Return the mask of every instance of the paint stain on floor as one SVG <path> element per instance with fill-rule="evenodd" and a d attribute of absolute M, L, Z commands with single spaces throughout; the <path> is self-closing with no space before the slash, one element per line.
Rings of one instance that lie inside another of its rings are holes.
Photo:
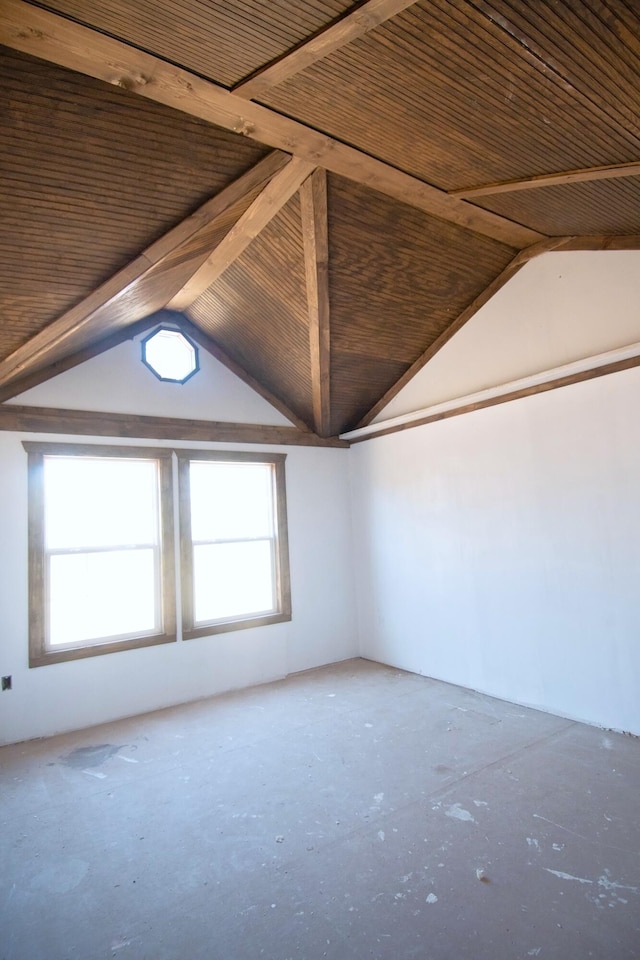
<path fill-rule="evenodd" d="M 122 745 L 102 744 L 84 747 L 80 747 L 73 750 L 69 753 L 60 757 L 60 762 L 64 765 L 69 767 L 83 770 L 89 767 L 96 767 L 101 765 L 115 755 L 122 749 Z"/>

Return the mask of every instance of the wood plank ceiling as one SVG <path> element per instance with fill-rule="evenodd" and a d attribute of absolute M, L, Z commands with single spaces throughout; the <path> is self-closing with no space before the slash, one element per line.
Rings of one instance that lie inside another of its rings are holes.
<path fill-rule="evenodd" d="M 544 250 L 638 245 L 640 230 L 640 11 L 625 0 L 361 0 L 227 0 L 220 2 L 157 0 L 48 0 L 48 10 L 20 0 L 4 0 L 0 6 L 0 84 L 3 94 L 3 137 L 0 143 L 0 199 L 4 227 L 0 243 L 0 402 L 165 317 L 179 324 L 285 413 L 298 429 L 329 438 L 370 421 L 401 387 L 519 267 Z"/>

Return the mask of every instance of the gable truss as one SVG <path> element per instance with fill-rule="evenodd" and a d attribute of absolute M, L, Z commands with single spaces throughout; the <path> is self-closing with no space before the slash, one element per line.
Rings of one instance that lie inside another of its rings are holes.
<path fill-rule="evenodd" d="M 102 79 L 278 149 L 155 243 L 111 279 L 0 363 L 0 402 L 84 359 L 131 336 L 148 315 L 164 308 L 185 310 L 224 273 L 299 190 L 301 207 L 313 401 L 313 429 L 320 438 L 330 434 L 330 337 L 326 170 L 376 190 L 466 230 L 492 238 L 520 251 L 500 274 L 450 324 L 358 423 L 358 428 L 369 424 L 402 387 L 513 274 L 534 256 L 553 250 L 639 248 L 639 237 L 545 237 L 537 232 L 466 201 L 478 197 L 638 175 L 640 164 L 636 161 L 540 174 L 533 177 L 443 191 L 268 108 L 248 102 L 412 5 L 413 0 L 369 0 L 271 64 L 267 64 L 230 91 L 114 39 L 18 0 L 6 0 L 0 18 L 0 42 L 65 67 Z M 195 338 L 278 408 L 301 432 L 311 428 L 277 396 L 263 387 L 205 333 L 192 324 Z M 239 214 L 229 226 L 228 219 L 235 209 Z"/>

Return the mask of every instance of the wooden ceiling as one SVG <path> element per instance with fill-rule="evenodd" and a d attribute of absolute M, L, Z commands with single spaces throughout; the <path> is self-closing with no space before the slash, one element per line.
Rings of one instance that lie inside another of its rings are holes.
<path fill-rule="evenodd" d="M 186 327 L 205 347 L 277 406 L 299 430 L 326 438 L 366 424 L 496 290 L 532 257 L 550 249 L 637 247 L 640 230 L 640 8 L 626 0 L 360 0 L 180 0 L 91 0 L 51 0 L 45 7 L 14 0 L 0 3 L 0 83 L 3 95 L 0 190 L 4 229 L 0 243 L 0 402 L 135 333 L 162 315 Z"/>

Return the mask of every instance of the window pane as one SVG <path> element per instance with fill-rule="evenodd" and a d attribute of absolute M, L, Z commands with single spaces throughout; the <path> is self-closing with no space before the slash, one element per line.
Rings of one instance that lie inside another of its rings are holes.
<path fill-rule="evenodd" d="M 120 546 L 135 544 L 152 544 L 157 542 L 157 469 L 155 461 L 68 457 L 44 457 L 45 512 L 45 540 L 47 549 Z"/>
<path fill-rule="evenodd" d="M 256 537 L 270 537 L 273 531 L 272 472 L 270 465 L 247 463 L 190 462 L 190 477 L 192 536 L 194 541 Z"/>
<path fill-rule="evenodd" d="M 54 555 L 50 558 L 49 603 L 50 619 L 49 641 L 51 646 L 114 636 L 158 632 L 160 627 L 156 613 L 154 549 L 103 552 L 102 553 Z"/>
<path fill-rule="evenodd" d="M 194 607 L 196 623 L 203 623 L 221 619 L 270 612 L 274 610 L 274 577 L 271 540 L 254 542 L 198 545 L 194 547 Z"/>

